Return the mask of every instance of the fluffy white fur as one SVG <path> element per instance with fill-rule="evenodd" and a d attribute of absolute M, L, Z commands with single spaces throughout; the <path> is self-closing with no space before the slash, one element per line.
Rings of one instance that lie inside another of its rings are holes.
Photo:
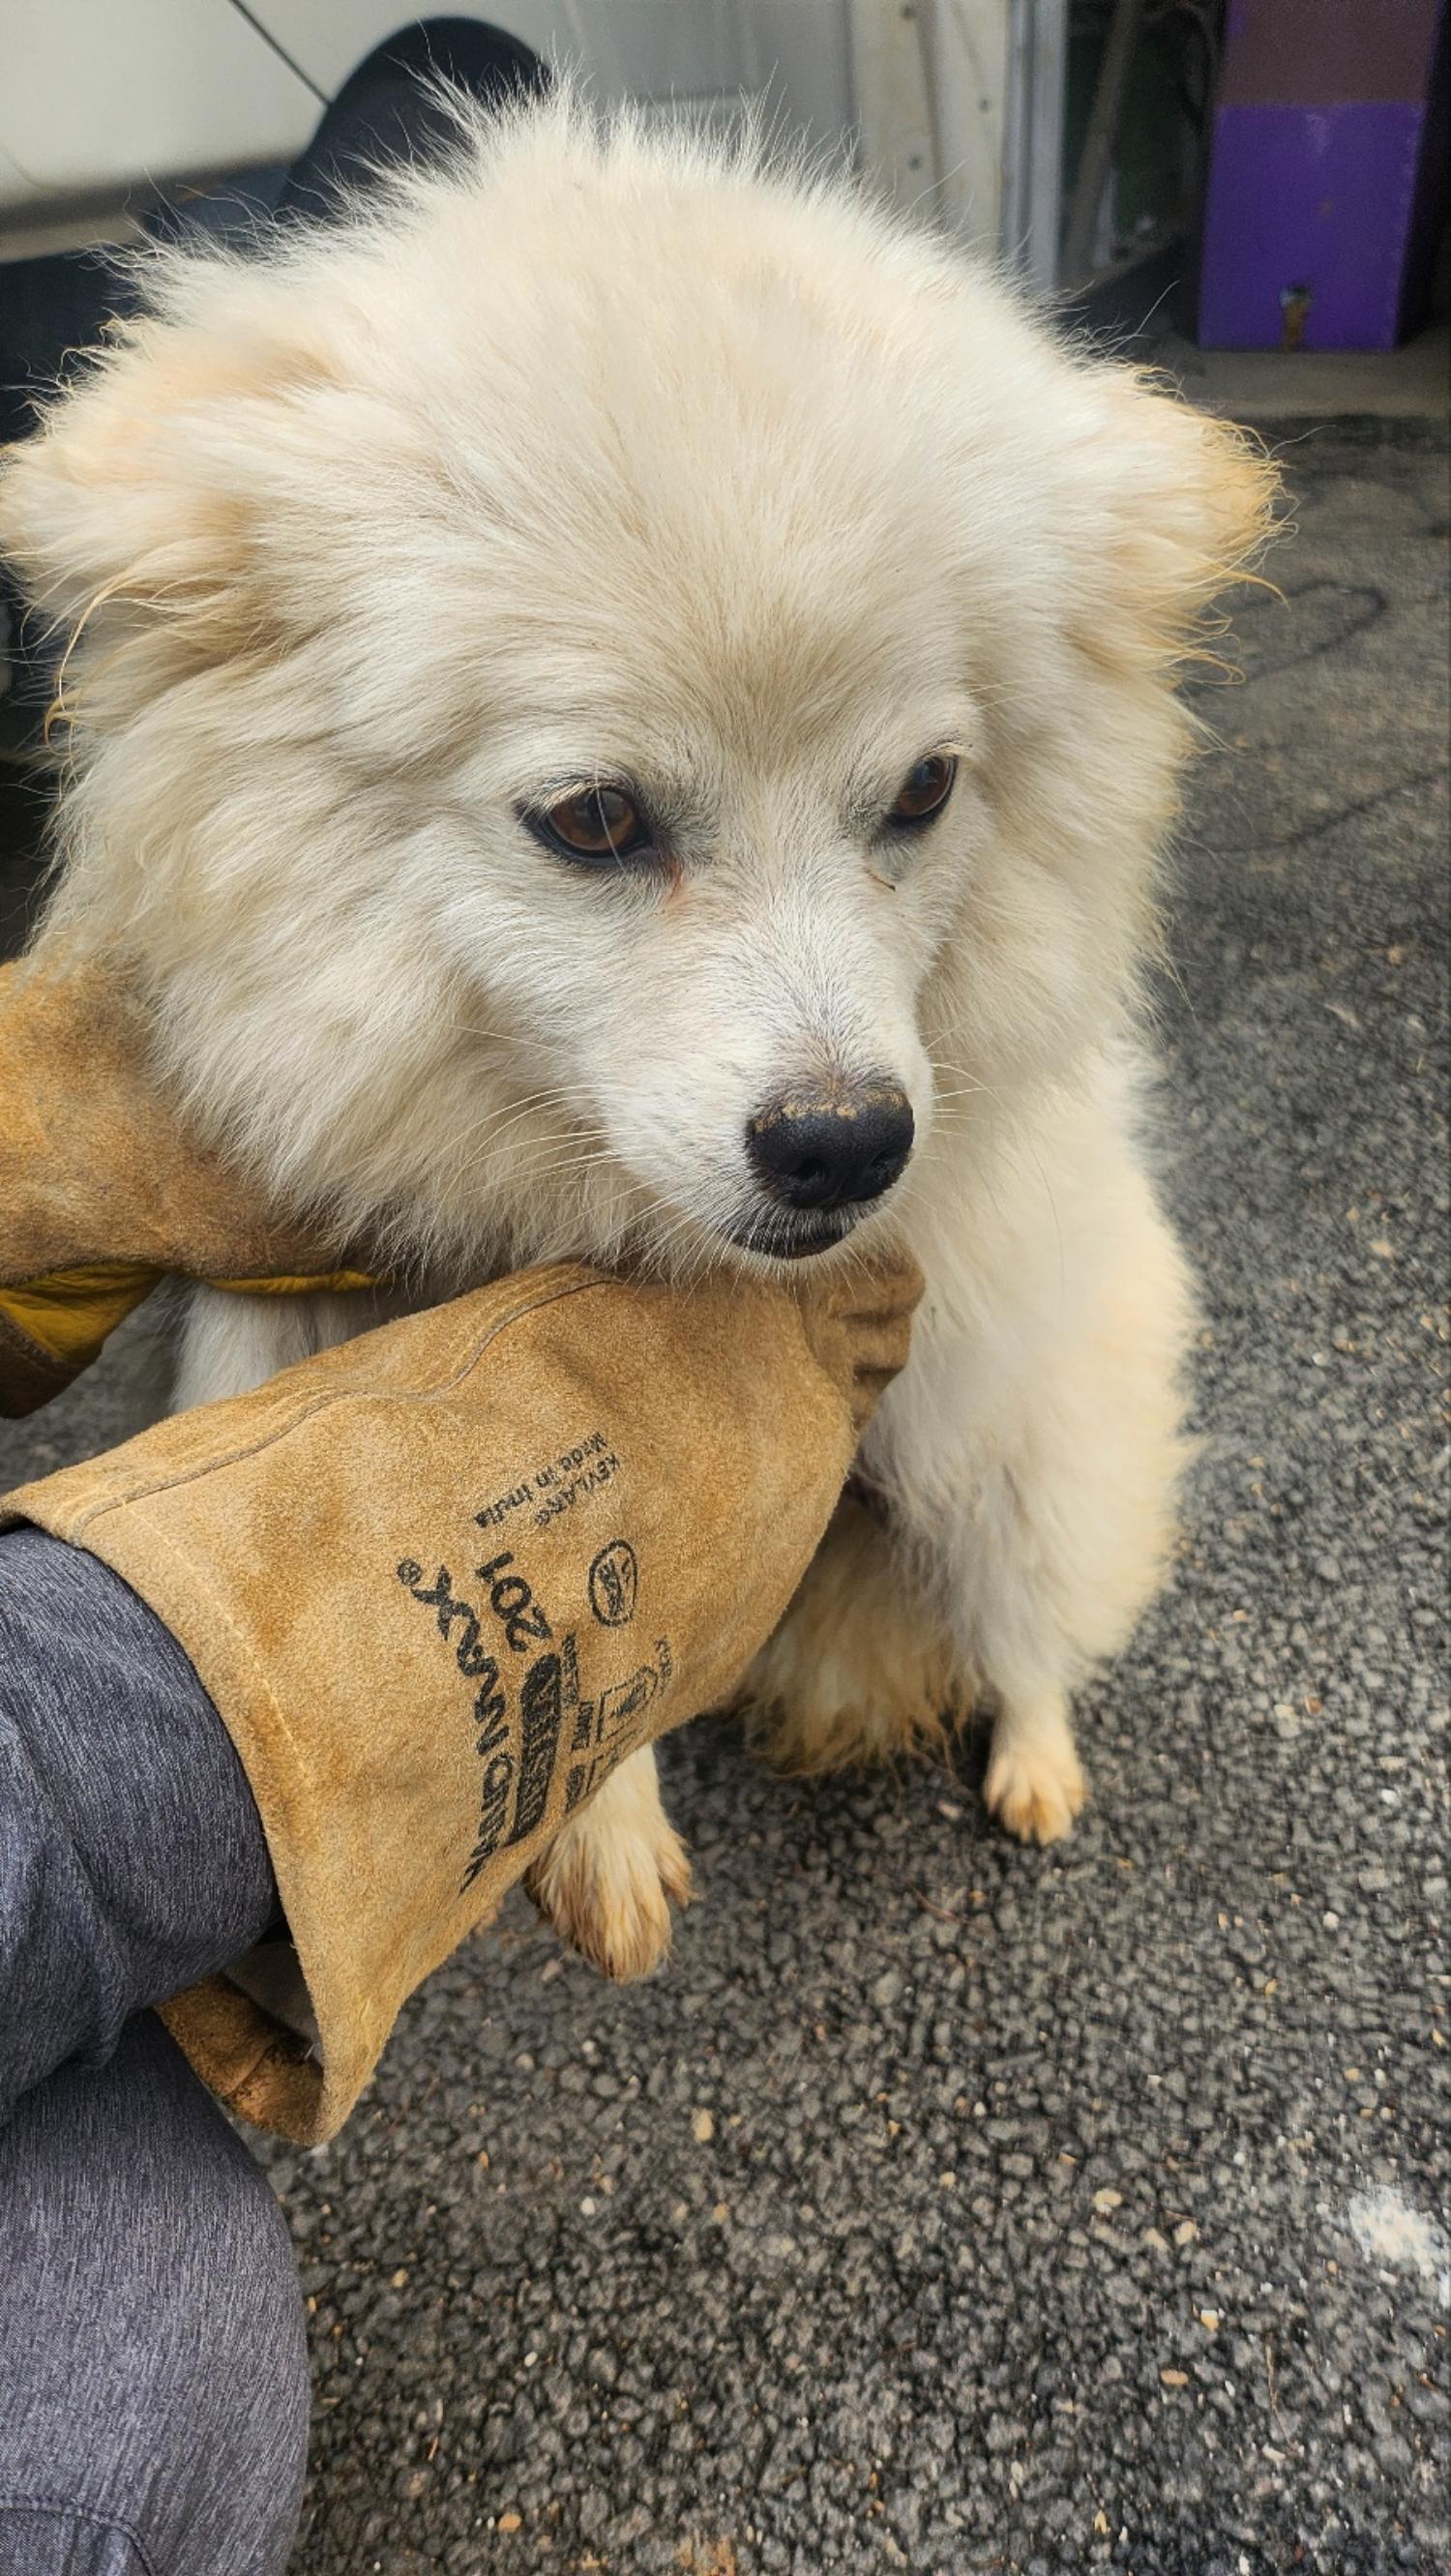
<path fill-rule="evenodd" d="M 329 1202 L 436 1290 L 521 1262 L 572 1253 L 698 1269 L 760 1206 L 743 1151 L 747 1118 L 786 1082 L 888 1070 L 911 1097 L 918 1143 L 906 1176 L 832 1260 L 890 1234 L 912 1243 L 930 1282 L 911 1365 L 884 1403 L 861 1462 L 877 1508 L 849 1501 L 751 1686 L 763 1737 L 798 1764 L 898 1752 L 983 1693 L 997 1713 L 986 1796 L 1013 1832 L 1046 1840 L 1067 1830 L 1084 1794 L 1067 1712 L 1074 1684 L 1121 1643 L 1158 1576 L 1171 1530 L 1189 1294 L 1141 1149 L 1135 980 L 1189 729 L 1172 678 L 1202 610 L 1263 535 L 1270 476 L 1237 438 L 1130 375 L 1063 349 L 995 277 L 831 178 L 737 147 L 594 120 L 568 97 L 463 135 L 449 170 L 400 182 L 384 206 L 243 263 L 210 255 L 156 265 L 150 306 L 5 469 L 0 537 L 70 641 L 61 693 L 71 758 L 50 935 L 80 936 L 129 961 L 154 998 L 172 1069 L 193 1112 L 298 1205 Z M 539 1890 L 576 1941 L 619 1971 L 658 1957 L 687 1874 L 644 1754 L 555 1849 Z M 516 818 L 568 782 L 625 777 L 669 820 L 675 866 L 599 877 L 547 856 Z M 199 1295 L 182 1366 L 187 1399 L 253 1383 L 339 1319 Z M 954 798 L 923 835 L 889 845 L 879 822 L 912 764 L 945 747 L 961 760 Z"/>

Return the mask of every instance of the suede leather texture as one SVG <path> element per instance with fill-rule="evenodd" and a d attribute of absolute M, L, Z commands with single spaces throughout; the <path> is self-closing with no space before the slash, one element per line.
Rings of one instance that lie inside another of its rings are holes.
<path fill-rule="evenodd" d="M 303 1362 L 255 1393 L 163 1421 L 113 1452 L 12 1492 L 0 1508 L 0 1527 L 27 1520 L 101 1557 L 157 1612 L 183 1646 L 229 1729 L 258 1805 L 319 2041 L 312 2048 L 230 1979 L 212 1979 L 164 2008 L 169 2025 L 201 2076 L 239 2113 L 306 2144 L 333 2136 L 367 2084 L 402 2001 L 498 1904 L 618 1761 L 671 1726 L 724 1700 L 782 1614 L 826 1526 L 872 1403 L 906 1354 L 916 1277 L 835 1275 L 811 1298 L 733 1277 L 682 1292 L 563 1265 L 518 1275 Z"/>
<path fill-rule="evenodd" d="M 0 967 L 0 1417 L 26 1414 L 60 1391 L 97 1353 L 109 1332 L 168 1271 L 224 1281 L 272 1281 L 280 1275 L 321 1285 L 352 1267 L 323 1225 L 281 1221 L 234 1168 L 190 1137 L 170 1109 L 153 1066 L 144 1006 L 115 978 L 93 963 L 75 966 L 38 955 Z"/>

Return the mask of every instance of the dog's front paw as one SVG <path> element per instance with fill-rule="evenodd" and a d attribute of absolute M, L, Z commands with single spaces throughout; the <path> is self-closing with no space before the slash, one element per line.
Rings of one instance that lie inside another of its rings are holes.
<path fill-rule="evenodd" d="M 988 1810 L 1019 1840 L 1046 1845 L 1067 1836 L 1087 1797 L 1084 1777 L 1068 1726 L 1030 1734 L 999 1721 L 983 1789 Z"/>
<path fill-rule="evenodd" d="M 565 1941 L 610 1978 L 623 1982 L 646 1976 L 662 1963 L 671 1945 L 673 1904 L 683 1908 L 691 1899 L 690 1859 L 660 1804 L 653 1756 L 648 1751 L 627 1761 L 580 1814 L 565 1824 L 526 1882 L 533 1900 Z M 646 1765 L 646 1778 L 629 1780 L 637 1762 Z"/>
<path fill-rule="evenodd" d="M 623 1983 L 648 1975 L 663 1962 L 670 1948 L 672 1930 L 671 1902 L 684 1907 L 691 1895 L 691 1870 L 683 1844 L 668 1823 L 656 1837 L 595 1830 L 588 1815 L 563 1829 L 529 1880 L 529 1892 L 563 1940 L 608 1976 Z"/>

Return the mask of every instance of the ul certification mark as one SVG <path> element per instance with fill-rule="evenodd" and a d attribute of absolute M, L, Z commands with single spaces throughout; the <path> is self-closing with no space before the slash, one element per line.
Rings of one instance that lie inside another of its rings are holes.
<path fill-rule="evenodd" d="M 589 1575 L 589 1595 L 594 1617 L 605 1627 L 618 1628 L 630 1623 L 635 1613 L 638 1582 L 638 1566 L 634 1551 L 625 1539 L 615 1539 L 598 1553 L 591 1564 Z"/>

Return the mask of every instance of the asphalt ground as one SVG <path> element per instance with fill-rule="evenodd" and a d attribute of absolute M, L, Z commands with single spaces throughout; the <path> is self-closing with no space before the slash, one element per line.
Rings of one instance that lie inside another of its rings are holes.
<path fill-rule="evenodd" d="M 1244 686 L 1200 698 L 1221 740 L 1198 765 L 1161 1002 L 1167 1190 L 1205 1283 L 1197 1410 L 1205 1441 L 1177 1575 L 1132 1648 L 1079 1709 L 1094 1798 L 1069 1845 L 1031 1854 L 987 1827 L 976 1745 L 953 1771 L 782 1787 L 750 1765 L 731 1726 L 701 1724 L 663 1749 L 670 1808 L 694 1847 L 700 1894 L 657 1981 L 615 1992 L 561 1953 L 520 1899 L 414 2000 L 349 2131 L 327 2151 L 260 2150 L 292 2221 L 309 2305 L 316 2381 L 313 2481 L 294 2576 L 491 2576 L 602 2569 L 612 2576 L 1076 2576 L 1102 2565 L 1144 2576 L 1374 2575 L 1451 2567 L 1446 2388 L 1450 2307 L 1443 1377 L 1446 1354 L 1446 447 L 1433 430 L 1340 423 L 1285 445 L 1299 531 L 1238 617 Z M 155 1334 L 142 1324 L 52 1412 L 8 1438 L 7 1478 L 103 1445 L 141 1418 Z"/>

